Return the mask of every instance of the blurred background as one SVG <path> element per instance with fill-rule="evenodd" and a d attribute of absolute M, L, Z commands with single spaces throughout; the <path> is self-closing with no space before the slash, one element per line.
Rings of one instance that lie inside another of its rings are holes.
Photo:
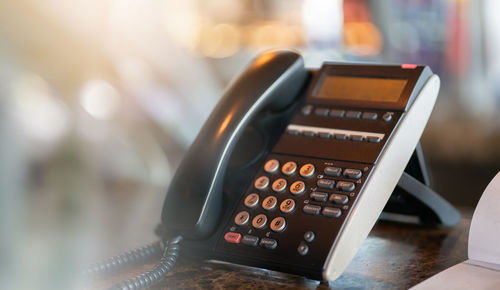
<path fill-rule="evenodd" d="M 436 107 L 422 139 L 423 147 L 436 190 L 456 205 L 474 207 L 486 185 L 500 168 L 500 19 L 495 12 L 500 10 L 499 1 L 436 0 L 416 1 L 393 0 L 381 1 L 357 0 L 212 0 L 155 1 L 109 0 L 18 0 L 0 2 L 0 244 L 0 283 L 10 289 L 70 288 L 76 279 L 68 274 L 88 263 L 155 240 L 153 229 L 159 220 L 164 194 L 177 165 L 229 81 L 258 53 L 268 48 L 291 47 L 301 51 L 309 68 L 318 68 L 323 61 L 354 61 L 384 63 L 416 63 L 429 65 L 441 78 L 442 86 Z"/>

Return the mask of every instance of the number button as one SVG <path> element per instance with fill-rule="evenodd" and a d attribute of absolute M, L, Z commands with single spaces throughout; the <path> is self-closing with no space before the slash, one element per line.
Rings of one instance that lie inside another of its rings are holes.
<path fill-rule="evenodd" d="M 271 230 L 275 231 L 276 232 L 281 232 L 285 229 L 286 225 L 286 222 L 284 218 L 282 217 L 275 217 L 271 222 L 270 226 Z"/>
<path fill-rule="evenodd" d="M 254 183 L 254 187 L 259 190 L 264 190 L 269 184 L 269 178 L 265 176 L 260 176 L 262 177 L 257 178 L 255 182 Z"/>
<path fill-rule="evenodd" d="M 246 207 L 252 208 L 256 206 L 258 204 L 259 200 L 259 195 L 255 193 L 251 193 L 245 198 L 244 203 Z"/>
<path fill-rule="evenodd" d="M 269 196 L 265 198 L 262 203 L 262 207 L 266 210 L 270 210 L 274 209 L 277 203 L 277 198 L 273 196 Z"/>
<path fill-rule="evenodd" d="M 262 214 L 258 214 L 252 221 L 252 226 L 257 229 L 261 229 L 264 228 L 267 222 L 267 218 L 266 215 Z"/>
<path fill-rule="evenodd" d="M 289 213 L 293 211 L 295 208 L 295 201 L 292 199 L 286 199 L 280 204 L 280 208 L 281 212 L 285 213 Z"/>
<path fill-rule="evenodd" d="M 272 160 L 267 161 L 264 166 L 264 170 L 268 173 L 272 173 L 276 172 L 279 167 L 279 161 L 275 159 L 270 159 Z"/>
<path fill-rule="evenodd" d="M 287 185 L 287 181 L 285 179 L 281 178 L 276 180 L 275 180 L 272 185 L 272 187 L 273 191 L 277 192 L 281 192 L 285 189 Z"/>
<path fill-rule="evenodd" d="M 314 174 L 315 170 L 315 169 L 314 165 L 309 163 L 304 165 L 300 168 L 300 175 L 303 177 L 310 177 Z"/>
<path fill-rule="evenodd" d="M 236 216 L 234 220 L 235 223 L 239 226 L 245 225 L 248 222 L 249 218 L 249 213 L 246 211 L 240 211 Z"/>
<path fill-rule="evenodd" d="M 297 168 L 297 164 L 295 162 L 291 161 L 289 161 L 284 164 L 282 168 L 282 173 L 286 175 L 291 175 L 295 172 Z"/>
<path fill-rule="evenodd" d="M 305 183 L 302 181 L 296 181 L 291 185 L 290 190 L 291 194 L 295 195 L 299 195 L 304 192 L 305 188 Z"/>

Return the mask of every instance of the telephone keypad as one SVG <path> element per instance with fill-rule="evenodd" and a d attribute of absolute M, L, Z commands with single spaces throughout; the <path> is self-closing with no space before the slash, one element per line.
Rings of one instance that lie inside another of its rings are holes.
<path fill-rule="evenodd" d="M 291 175 L 295 172 L 297 168 L 297 164 L 295 162 L 291 161 L 289 161 L 284 164 L 282 168 L 282 173 L 286 175 Z"/>
<path fill-rule="evenodd" d="M 246 211 L 240 211 L 236 216 L 234 220 L 235 224 L 237 224 L 239 226 L 245 225 L 248 221 L 250 216 L 248 212 Z"/>
<path fill-rule="evenodd" d="M 264 170 L 268 173 L 274 173 L 278 170 L 279 166 L 280 165 L 278 160 L 274 159 L 270 159 L 272 160 L 267 161 L 265 165 L 264 166 Z"/>
<path fill-rule="evenodd" d="M 302 194 L 305 190 L 305 183 L 302 181 L 295 181 L 290 187 L 290 193 L 293 195 L 298 195 Z"/>
<path fill-rule="evenodd" d="M 260 198 L 259 199 L 259 195 L 255 193 L 251 193 L 245 198 L 244 203 L 246 207 L 251 208 L 256 207 L 258 203 Z"/>
<path fill-rule="evenodd" d="M 309 163 L 304 165 L 300 168 L 300 172 L 299 172 L 302 177 L 310 177 L 314 174 L 315 170 L 315 166 L 312 164 Z"/>
<path fill-rule="evenodd" d="M 269 196 L 265 198 L 262 203 L 262 207 L 266 210 L 271 210 L 275 208 L 277 203 L 277 198 L 273 196 Z"/>
<path fill-rule="evenodd" d="M 266 189 L 269 184 L 270 181 L 268 177 L 266 176 L 262 176 L 258 178 L 257 178 L 254 183 L 254 187 L 259 190 L 263 190 Z"/>
<path fill-rule="evenodd" d="M 280 208 L 281 212 L 285 213 L 289 213 L 293 211 L 295 208 L 295 202 L 294 200 L 289 198 L 289 199 L 284 200 L 280 205 Z"/>
<path fill-rule="evenodd" d="M 252 221 L 252 226 L 257 229 L 261 229 L 265 227 L 267 222 L 267 216 L 263 214 L 258 214 L 260 215 L 255 216 L 253 220 Z"/>
<path fill-rule="evenodd" d="M 276 217 L 271 221 L 270 226 L 271 230 L 275 231 L 276 232 L 281 232 L 284 230 L 286 226 L 286 222 L 284 218 L 282 217 Z"/>
<path fill-rule="evenodd" d="M 275 180 L 272 185 L 272 187 L 273 191 L 277 192 L 281 192 L 285 190 L 287 185 L 287 183 L 286 179 L 282 178 Z"/>

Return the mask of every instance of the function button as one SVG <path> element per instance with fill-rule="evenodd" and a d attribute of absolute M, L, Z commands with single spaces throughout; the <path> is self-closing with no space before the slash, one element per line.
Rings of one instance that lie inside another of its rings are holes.
<path fill-rule="evenodd" d="M 329 112 L 329 109 L 327 108 L 316 108 L 314 111 L 315 115 L 318 116 L 327 116 Z"/>
<path fill-rule="evenodd" d="M 283 178 L 279 178 L 273 182 L 272 187 L 273 191 L 277 192 L 281 192 L 286 189 L 287 183 L 287 181 Z"/>
<path fill-rule="evenodd" d="M 271 221 L 270 226 L 271 230 L 275 231 L 276 232 L 281 232 L 285 229 L 286 225 L 286 220 L 282 217 L 276 217 Z"/>
<path fill-rule="evenodd" d="M 359 111 L 347 111 L 345 115 L 346 118 L 357 119 L 359 119 L 361 115 L 361 112 Z"/>
<path fill-rule="evenodd" d="M 269 184 L 269 178 L 265 176 L 260 176 L 262 177 L 257 178 L 254 183 L 254 187 L 259 190 L 264 190 Z"/>
<path fill-rule="evenodd" d="M 349 200 L 348 196 L 340 194 L 331 194 L 330 198 L 328 199 L 333 203 L 342 205 L 347 204 L 347 203 Z"/>
<path fill-rule="evenodd" d="M 244 203 L 246 207 L 252 208 L 256 206 L 258 204 L 259 200 L 259 195 L 255 193 L 251 193 L 245 198 Z"/>
<path fill-rule="evenodd" d="M 297 168 L 297 164 L 295 162 L 291 161 L 289 161 L 284 164 L 281 170 L 283 174 L 287 175 L 291 175 L 291 174 L 295 173 L 295 172 Z"/>
<path fill-rule="evenodd" d="M 346 192 L 352 192 L 355 188 L 355 184 L 351 182 L 342 181 L 338 181 L 337 184 L 336 188 L 339 190 Z"/>
<path fill-rule="evenodd" d="M 295 208 L 295 201 L 292 199 L 286 199 L 280 204 L 280 208 L 281 212 L 285 213 L 289 213 L 293 211 Z"/>
<path fill-rule="evenodd" d="M 375 143 L 379 143 L 381 140 L 381 138 L 377 136 L 367 136 L 366 138 L 368 142 Z"/>
<path fill-rule="evenodd" d="M 302 107 L 301 112 L 302 114 L 308 116 L 306 115 L 310 115 L 313 109 L 313 106 L 311 105 L 306 105 Z"/>
<path fill-rule="evenodd" d="M 290 187 L 290 193 L 294 195 L 299 195 L 304 192 L 305 188 L 305 183 L 302 181 L 295 181 Z"/>
<path fill-rule="evenodd" d="M 267 218 L 266 215 L 262 214 L 258 214 L 260 215 L 255 216 L 252 221 L 252 226 L 257 229 L 261 229 L 264 228 L 267 222 Z"/>
<path fill-rule="evenodd" d="M 328 217 L 332 217 L 336 218 L 341 216 L 342 212 L 341 209 L 337 208 L 329 207 L 325 207 L 322 212 L 323 215 Z"/>
<path fill-rule="evenodd" d="M 224 235 L 224 239 L 229 243 L 239 244 L 241 240 L 242 237 L 241 234 L 232 232 L 228 232 Z"/>
<path fill-rule="evenodd" d="M 378 116 L 378 114 L 373 112 L 364 112 L 361 117 L 362 119 L 367 120 L 376 120 Z"/>
<path fill-rule="evenodd" d="M 320 192 L 313 192 L 310 194 L 310 198 L 314 200 L 319 202 L 323 202 L 327 201 L 328 197 L 328 193 Z"/>
<path fill-rule="evenodd" d="M 303 177 L 310 177 L 314 174 L 315 170 L 315 168 L 313 164 L 308 163 L 308 164 L 303 165 L 300 169 L 300 175 Z"/>
<path fill-rule="evenodd" d="M 264 170 L 268 173 L 273 173 L 277 171 L 279 167 L 279 161 L 275 159 L 271 159 L 266 162 L 264 166 Z"/>
<path fill-rule="evenodd" d="M 302 256 L 306 255 L 309 251 L 309 247 L 306 243 L 302 241 L 299 245 L 297 249 L 297 252 Z"/>
<path fill-rule="evenodd" d="M 277 203 L 277 198 L 273 196 L 269 196 L 265 198 L 262 203 L 262 207 L 266 210 L 270 210 L 274 209 Z"/>
<path fill-rule="evenodd" d="M 353 141 L 363 141 L 364 137 L 363 135 L 351 135 L 350 138 Z"/>
<path fill-rule="evenodd" d="M 328 176 L 337 177 L 341 175 L 342 169 L 339 167 L 327 166 L 329 167 L 325 167 L 324 172 L 324 174 Z"/>
<path fill-rule="evenodd" d="M 244 225 L 248 222 L 249 218 L 250 217 L 248 212 L 246 211 L 241 211 L 235 216 L 234 221 L 238 226 L 240 226 Z"/>
<path fill-rule="evenodd" d="M 321 210 L 321 206 L 306 204 L 303 208 L 303 210 L 306 214 L 317 215 L 319 214 Z"/>
<path fill-rule="evenodd" d="M 311 242 L 315 239 L 315 235 L 313 231 L 307 231 L 304 235 L 304 240 L 307 242 Z"/>
<path fill-rule="evenodd" d="M 320 179 L 317 181 L 317 185 L 319 188 L 328 189 L 333 189 L 335 184 L 335 182 L 334 180 L 326 179 Z"/>
<path fill-rule="evenodd" d="M 326 132 L 319 132 L 318 135 L 318 137 L 322 138 L 327 139 L 331 137 L 331 134 Z"/>
<path fill-rule="evenodd" d="M 299 135 L 300 133 L 300 131 L 298 130 L 288 129 L 286 132 L 287 134 L 292 135 Z"/>
<path fill-rule="evenodd" d="M 382 119 L 386 122 L 390 122 L 392 119 L 394 113 L 392 112 L 387 112 L 383 114 Z"/>
<path fill-rule="evenodd" d="M 314 137 L 316 133 L 314 131 L 306 130 L 307 131 L 302 131 L 302 135 L 308 137 Z"/>
<path fill-rule="evenodd" d="M 255 236 L 251 235 L 244 235 L 241 241 L 242 244 L 250 246 L 257 246 L 258 244 L 259 238 Z"/>
<path fill-rule="evenodd" d="M 278 243 L 277 242 L 275 239 L 266 238 L 262 238 L 260 242 L 260 246 L 264 247 L 268 249 L 274 249 L 276 248 Z"/>
<path fill-rule="evenodd" d="M 344 117 L 345 113 L 345 110 L 330 110 L 329 116 L 331 117 L 335 117 L 340 118 Z"/>
<path fill-rule="evenodd" d="M 339 133 L 335 133 L 334 136 L 335 139 L 340 140 L 346 140 L 348 136 L 346 135 L 348 134 Z"/>
<path fill-rule="evenodd" d="M 355 179 L 360 179 L 362 175 L 362 174 L 361 170 L 355 169 L 345 169 L 344 171 L 344 175 L 346 178 Z"/>

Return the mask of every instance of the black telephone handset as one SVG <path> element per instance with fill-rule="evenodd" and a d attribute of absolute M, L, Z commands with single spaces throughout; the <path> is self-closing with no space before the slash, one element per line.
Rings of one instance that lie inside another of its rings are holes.
<path fill-rule="evenodd" d="M 246 127 L 257 114 L 264 109 L 281 110 L 287 107 L 296 99 L 306 80 L 307 74 L 302 57 L 293 51 L 276 51 L 268 51 L 256 58 L 237 79 L 233 81 L 209 117 L 179 166 L 171 183 L 167 193 L 162 212 L 162 221 L 167 231 L 173 235 L 180 234 L 188 238 L 204 238 L 214 231 L 221 213 L 223 180 L 231 154 L 238 140 Z"/>

